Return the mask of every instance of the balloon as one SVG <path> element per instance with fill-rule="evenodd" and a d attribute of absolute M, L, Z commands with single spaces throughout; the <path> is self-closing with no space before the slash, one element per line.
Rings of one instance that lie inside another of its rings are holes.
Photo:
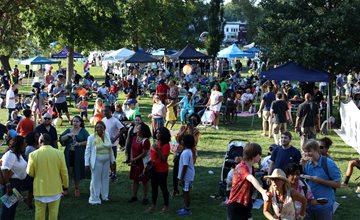
<path fill-rule="evenodd" d="M 62 124 L 62 119 L 58 117 L 59 118 L 56 118 L 53 122 L 54 126 L 56 127 L 60 127 Z"/>
<path fill-rule="evenodd" d="M 94 117 L 91 117 L 90 120 L 90 124 L 94 126 L 95 124 L 95 122 Z"/>
<path fill-rule="evenodd" d="M 182 70 L 184 74 L 189 75 L 192 71 L 191 65 L 188 64 L 184 66 Z"/>

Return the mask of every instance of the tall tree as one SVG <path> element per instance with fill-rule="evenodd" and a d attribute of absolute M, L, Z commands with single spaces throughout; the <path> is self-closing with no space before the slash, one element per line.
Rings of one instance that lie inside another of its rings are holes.
<path fill-rule="evenodd" d="M 244 21 L 245 19 L 245 15 L 244 17 L 242 9 L 240 5 L 241 4 L 230 2 L 224 5 L 224 19 L 227 21 Z"/>
<path fill-rule="evenodd" d="M 67 86 L 71 85 L 71 80 L 74 69 L 73 59 L 74 47 L 84 48 L 88 47 L 92 48 L 97 45 L 101 47 L 111 36 L 114 41 L 121 39 L 121 23 L 119 6 L 115 1 L 109 0 L 96 1 L 78 0 L 36 0 L 36 7 L 28 11 L 27 18 L 28 23 L 33 35 L 37 36 L 40 40 L 41 45 L 47 47 L 50 42 L 57 41 L 68 47 L 69 51 L 68 56 L 67 77 Z"/>
<path fill-rule="evenodd" d="M 214 64 L 214 62 L 215 58 L 220 49 L 220 45 L 224 37 L 223 26 L 224 21 L 223 16 L 223 0 L 211 0 L 210 4 L 208 20 L 209 24 L 209 33 L 208 38 L 206 43 L 207 45 L 207 49 L 208 55 L 212 57 L 212 60 Z"/>
<path fill-rule="evenodd" d="M 275 0 L 263 0 L 260 4 L 265 15 L 259 24 L 259 33 L 258 37 L 259 41 L 267 50 L 267 55 L 275 62 L 282 62 L 292 60 L 305 66 L 330 71 L 332 75 L 331 79 L 334 80 L 334 72 L 339 71 L 347 71 L 351 68 L 358 67 L 358 61 L 360 58 L 360 36 L 354 33 L 360 33 L 360 18 L 357 16 L 360 11 L 360 0 L 309 0 L 305 1 L 291 0 L 287 1 Z"/>
<path fill-rule="evenodd" d="M 20 45 L 26 38 L 26 34 L 27 34 L 26 30 L 23 25 L 23 12 L 30 9 L 34 5 L 32 0 L 2 0 L 0 3 L 0 17 L 1 21 L 0 30 L 0 59 L 1 63 L 5 70 L 10 71 L 11 69 L 9 62 L 9 58 L 13 53 Z"/>

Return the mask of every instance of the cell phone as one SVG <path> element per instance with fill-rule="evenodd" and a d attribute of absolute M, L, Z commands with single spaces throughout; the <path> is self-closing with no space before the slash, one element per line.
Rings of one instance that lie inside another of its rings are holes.
<path fill-rule="evenodd" d="M 323 204 L 323 205 L 328 203 L 328 199 L 326 198 L 318 198 L 316 199 L 319 204 Z"/>

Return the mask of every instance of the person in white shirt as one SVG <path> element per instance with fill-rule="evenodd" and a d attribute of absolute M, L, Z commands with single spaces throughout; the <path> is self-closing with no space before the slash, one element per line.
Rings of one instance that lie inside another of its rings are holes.
<path fill-rule="evenodd" d="M 190 82 L 189 89 L 189 93 L 190 91 L 193 95 L 193 97 L 196 97 L 198 91 L 195 85 L 191 83 Z"/>
<path fill-rule="evenodd" d="M 2 191 L 2 195 L 7 194 L 11 195 L 13 192 L 13 188 L 19 191 L 23 181 L 27 175 L 26 171 L 27 163 L 23 157 L 22 154 L 26 146 L 24 138 L 21 136 L 16 136 L 13 140 L 13 142 L 9 149 L 2 157 L 2 161 L 1 170 L 5 187 Z M 16 215 L 16 210 L 18 203 L 18 201 L 10 207 L 6 207 L 4 203 L 2 206 L 1 219 L 14 220 Z"/>
<path fill-rule="evenodd" d="M 15 98 L 16 98 L 14 91 L 16 90 L 16 85 L 12 84 L 6 93 L 6 107 L 8 110 L 8 120 L 12 119 L 11 118 L 11 113 L 15 110 L 16 106 L 16 102 Z"/>
<path fill-rule="evenodd" d="M 101 120 L 105 123 L 106 127 L 106 131 L 105 132 L 109 134 L 111 140 L 112 148 L 114 154 L 115 160 L 117 156 L 117 147 L 119 144 L 119 140 L 118 135 L 120 132 L 122 128 L 124 128 L 123 124 L 116 118 L 112 116 L 112 112 L 110 106 L 106 106 L 104 110 L 104 113 L 105 117 Z M 114 161 L 114 166 L 111 167 L 111 172 L 110 176 L 112 181 L 114 181 L 117 179 L 116 172 L 116 165 Z"/>
<path fill-rule="evenodd" d="M 240 101 L 241 106 L 241 110 L 243 113 L 245 105 L 250 104 L 254 99 L 254 98 L 253 94 L 249 93 L 252 91 L 250 89 L 246 89 L 246 93 L 242 94 Z"/>
<path fill-rule="evenodd" d="M 98 88 L 97 92 L 99 93 L 97 94 L 101 96 L 101 98 L 106 99 L 108 98 L 108 89 L 105 84 L 106 83 L 102 83 L 102 86 Z"/>
<path fill-rule="evenodd" d="M 161 102 L 160 97 L 158 94 L 155 94 L 153 98 L 154 104 L 153 102 L 152 110 L 151 114 L 149 114 L 148 118 L 152 119 L 152 133 L 155 134 L 155 132 L 158 128 L 163 127 L 164 127 L 164 121 L 166 114 L 166 109 L 165 105 Z"/>

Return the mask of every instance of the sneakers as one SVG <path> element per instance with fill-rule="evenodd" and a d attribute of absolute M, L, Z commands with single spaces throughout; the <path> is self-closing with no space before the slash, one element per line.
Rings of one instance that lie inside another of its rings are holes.
<path fill-rule="evenodd" d="M 177 210 L 177 213 L 179 216 L 183 216 L 192 215 L 192 211 L 189 209 L 182 208 L 182 209 Z"/>
<path fill-rule="evenodd" d="M 216 128 L 214 129 L 219 130 L 219 127 L 217 126 L 214 127 Z"/>

